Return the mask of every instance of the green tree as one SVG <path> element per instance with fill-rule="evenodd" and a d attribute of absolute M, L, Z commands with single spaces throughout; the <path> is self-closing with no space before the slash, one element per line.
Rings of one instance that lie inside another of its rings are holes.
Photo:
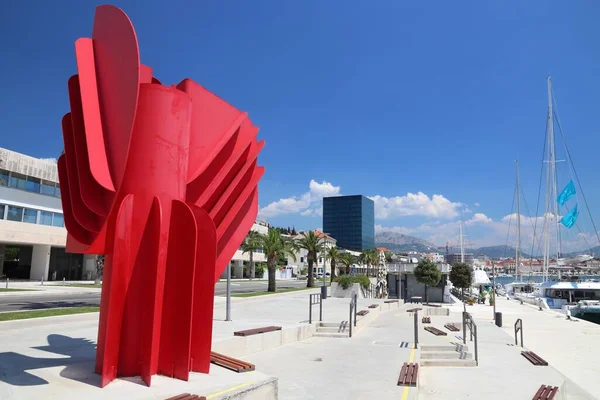
<path fill-rule="evenodd" d="M 366 249 L 360 254 L 359 261 L 365 266 L 367 270 L 366 275 L 369 276 L 373 276 L 372 267 L 378 263 L 378 253 L 376 249 Z"/>
<path fill-rule="evenodd" d="M 352 266 L 355 262 L 354 256 L 352 254 L 348 253 L 341 253 L 339 259 L 342 264 L 343 264 L 346 269 L 346 273 L 348 276 L 351 272 L 351 268 Z"/>
<path fill-rule="evenodd" d="M 241 247 L 243 253 L 249 253 L 249 260 L 251 272 L 250 275 L 250 279 L 255 279 L 255 265 L 253 257 L 253 253 L 260 249 L 260 238 L 259 240 L 260 235 L 258 232 L 250 230 Z"/>
<path fill-rule="evenodd" d="M 19 260 L 20 254 L 20 248 L 18 247 L 8 247 L 8 245 L 5 249 L 5 261 L 14 261 Z"/>
<path fill-rule="evenodd" d="M 326 248 L 325 254 L 325 258 L 330 261 L 331 269 L 331 274 L 330 278 L 332 283 L 335 278 L 335 269 L 339 260 L 341 255 L 338 249 L 335 245 L 330 247 Z"/>
<path fill-rule="evenodd" d="M 269 230 L 268 234 L 259 236 L 260 249 L 262 248 L 267 259 L 268 279 L 268 292 L 276 292 L 276 285 L 275 274 L 278 261 L 281 256 L 289 256 L 294 260 L 296 259 L 295 252 L 296 249 L 294 243 L 290 240 L 282 236 L 279 230 L 272 229 L 274 230 Z"/>
<path fill-rule="evenodd" d="M 452 268 L 449 274 L 449 278 L 453 286 L 461 289 L 462 298 L 464 310 L 466 313 L 466 305 L 465 301 L 464 290 L 471 287 L 472 283 L 472 275 L 473 271 L 472 267 L 465 263 L 458 262 L 453 264 Z"/>
<path fill-rule="evenodd" d="M 313 265 L 317 260 L 317 256 L 321 248 L 319 243 L 319 239 L 312 230 L 307 233 L 303 233 L 301 238 L 297 239 L 297 245 L 299 248 L 307 250 L 308 274 L 307 287 L 314 287 Z"/>
<path fill-rule="evenodd" d="M 415 269 L 414 274 L 417 281 L 425 285 L 425 300 L 428 304 L 428 286 L 436 286 L 440 282 L 441 278 L 441 272 L 438 268 L 436 264 L 428 258 L 422 258 Z"/>
<path fill-rule="evenodd" d="M 393 253 L 390 251 L 385 251 L 385 255 L 386 261 L 387 263 L 391 263 L 393 261 L 393 257 L 392 259 Z"/>
<path fill-rule="evenodd" d="M 97 255 L 96 260 L 96 275 L 95 282 L 93 282 L 97 285 L 100 284 L 100 283 L 103 278 L 103 273 L 105 260 L 105 256 L 103 255 Z"/>

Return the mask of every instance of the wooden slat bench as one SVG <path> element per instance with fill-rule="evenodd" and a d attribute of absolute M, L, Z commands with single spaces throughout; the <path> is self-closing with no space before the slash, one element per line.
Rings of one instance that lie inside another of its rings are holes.
<path fill-rule="evenodd" d="M 534 365 L 539 366 L 548 366 L 548 363 L 538 355 L 531 351 L 522 351 L 521 354 L 522 355 Z"/>
<path fill-rule="evenodd" d="M 376 304 L 372 304 L 367 308 L 374 309 L 376 308 L 380 305 Z"/>
<path fill-rule="evenodd" d="M 422 323 L 431 323 L 431 317 L 423 317 L 422 319 Z"/>
<path fill-rule="evenodd" d="M 397 385 L 400 386 L 413 386 L 413 387 L 417 385 L 418 363 L 404 363 L 399 376 Z"/>
<path fill-rule="evenodd" d="M 409 309 L 405 311 L 411 313 L 415 312 L 420 311 L 423 309 L 421 308 L 412 308 L 414 309 Z"/>
<path fill-rule="evenodd" d="M 461 330 L 454 325 L 450 324 L 445 324 L 444 327 L 449 330 L 453 332 L 456 332 Z"/>
<path fill-rule="evenodd" d="M 554 398 L 558 392 L 559 388 L 557 387 L 549 386 L 545 385 L 541 385 L 540 387 L 534 396 L 532 400 L 550 400 L 554 399 Z"/>
<path fill-rule="evenodd" d="M 384 303 L 397 303 L 400 301 L 396 300 L 388 300 L 384 301 Z"/>
<path fill-rule="evenodd" d="M 255 371 L 255 367 L 253 364 L 237 359 L 220 354 L 215 352 L 211 352 L 211 363 L 231 370 L 238 373 L 243 372 Z"/>
<path fill-rule="evenodd" d="M 367 310 L 362 310 L 358 312 L 357 313 L 356 315 L 360 316 L 364 316 L 368 314 L 370 312 Z"/>
<path fill-rule="evenodd" d="M 437 336 L 447 336 L 447 333 L 436 328 L 431 326 L 428 326 L 424 327 L 425 330 Z"/>
<path fill-rule="evenodd" d="M 171 397 L 165 400 L 206 400 L 206 397 L 202 396 L 195 395 L 187 393 L 182 394 Z"/>
<path fill-rule="evenodd" d="M 283 328 L 280 326 L 266 326 L 268 327 L 264 327 L 251 329 L 239 331 L 234 332 L 234 336 L 249 336 L 264 333 L 276 331 L 279 331 Z"/>

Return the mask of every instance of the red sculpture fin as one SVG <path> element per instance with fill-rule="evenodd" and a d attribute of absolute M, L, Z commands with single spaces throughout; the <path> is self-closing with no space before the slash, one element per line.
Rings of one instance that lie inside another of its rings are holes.
<path fill-rule="evenodd" d="M 89 169 L 96 182 L 104 188 L 111 191 L 115 190 L 109 171 L 100 111 L 94 53 L 94 47 L 92 39 L 82 38 L 76 41 L 75 45 L 77 65 L 79 79 L 80 91 L 87 147 L 87 156 L 89 163 Z"/>
<path fill-rule="evenodd" d="M 213 277 L 216 259 L 216 230 L 214 224 L 204 209 L 190 205 L 195 217 L 197 232 L 195 274 L 193 300 L 192 330 L 191 345 L 191 370 L 196 372 L 209 373 L 212 338 L 212 329 L 214 298 L 214 284 Z"/>
<path fill-rule="evenodd" d="M 137 105 L 140 80 L 140 58 L 137 37 L 133 26 L 128 16 L 120 8 L 109 5 L 104 5 L 96 8 L 92 37 L 94 44 L 94 56 L 97 76 L 102 76 L 97 82 L 103 126 L 104 137 L 112 181 L 118 190 L 124 174 Z"/>

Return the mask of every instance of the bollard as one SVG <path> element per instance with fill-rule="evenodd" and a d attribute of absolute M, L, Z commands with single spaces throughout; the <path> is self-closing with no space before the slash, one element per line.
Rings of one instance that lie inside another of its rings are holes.
<path fill-rule="evenodd" d="M 65 277 L 63 277 L 63 285 L 64 287 L 66 283 L 65 282 Z"/>
<path fill-rule="evenodd" d="M 414 348 L 417 349 L 418 347 L 418 311 L 415 311 L 414 316 Z"/>
<path fill-rule="evenodd" d="M 6 289 L 8 289 L 9 282 L 9 278 L 7 278 L 6 281 Z"/>
<path fill-rule="evenodd" d="M 41 279 L 41 284 L 43 287 L 44 280 L 43 276 Z"/>

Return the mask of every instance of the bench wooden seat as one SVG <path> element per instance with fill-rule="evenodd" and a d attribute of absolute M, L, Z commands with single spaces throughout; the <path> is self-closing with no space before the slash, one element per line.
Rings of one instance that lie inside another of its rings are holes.
<path fill-rule="evenodd" d="M 413 387 L 417 385 L 418 363 L 404 363 L 399 376 L 397 385 L 400 386 L 413 386 Z"/>
<path fill-rule="evenodd" d="M 384 301 L 384 303 L 397 303 L 400 301 L 396 300 L 388 300 Z"/>
<path fill-rule="evenodd" d="M 358 312 L 355 314 L 359 316 L 364 316 L 368 314 L 370 312 L 367 310 L 362 310 Z"/>
<path fill-rule="evenodd" d="M 436 328 L 432 326 L 428 326 L 424 327 L 425 330 L 437 336 L 447 336 L 447 333 Z"/>
<path fill-rule="evenodd" d="M 231 370 L 238 373 L 245 372 L 254 371 L 255 367 L 253 364 L 237 359 L 220 354 L 221 353 L 211 352 L 211 363 Z"/>
<path fill-rule="evenodd" d="M 453 332 L 456 332 L 461 330 L 454 325 L 450 324 L 445 324 L 444 327 L 449 330 Z"/>
<path fill-rule="evenodd" d="M 550 400 L 554 399 L 554 398 L 558 392 L 559 388 L 557 387 L 550 386 L 546 385 L 541 385 L 540 387 L 534 396 L 532 400 Z"/>
<path fill-rule="evenodd" d="M 422 323 L 431 323 L 431 317 L 423 317 L 422 319 Z"/>
<path fill-rule="evenodd" d="M 420 311 L 423 309 L 421 308 L 412 308 L 414 309 L 409 309 L 405 311 L 410 313 L 414 312 Z"/>
<path fill-rule="evenodd" d="M 543 359 L 535 353 L 532 351 L 522 351 L 521 354 L 522 355 L 534 365 L 539 366 L 548 366 L 548 363 Z"/>
<path fill-rule="evenodd" d="M 234 336 L 249 336 L 264 333 L 276 331 L 279 331 L 283 328 L 280 326 L 266 326 L 268 327 L 264 327 L 251 329 L 239 331 L 234 332 Z"/>
<path fill-rule="evenodd" d="M 377 308 L 379 305 L 377 304 L 372 304 L 368 306 L 368 308 L 373 309 Z"/>
<path fill-rule="evenodd" d="M 188 393 L 185 393 L 171 397 L 165 400 L 206 400 L 206 396 L 201 396 L 195 395 Z"/>

